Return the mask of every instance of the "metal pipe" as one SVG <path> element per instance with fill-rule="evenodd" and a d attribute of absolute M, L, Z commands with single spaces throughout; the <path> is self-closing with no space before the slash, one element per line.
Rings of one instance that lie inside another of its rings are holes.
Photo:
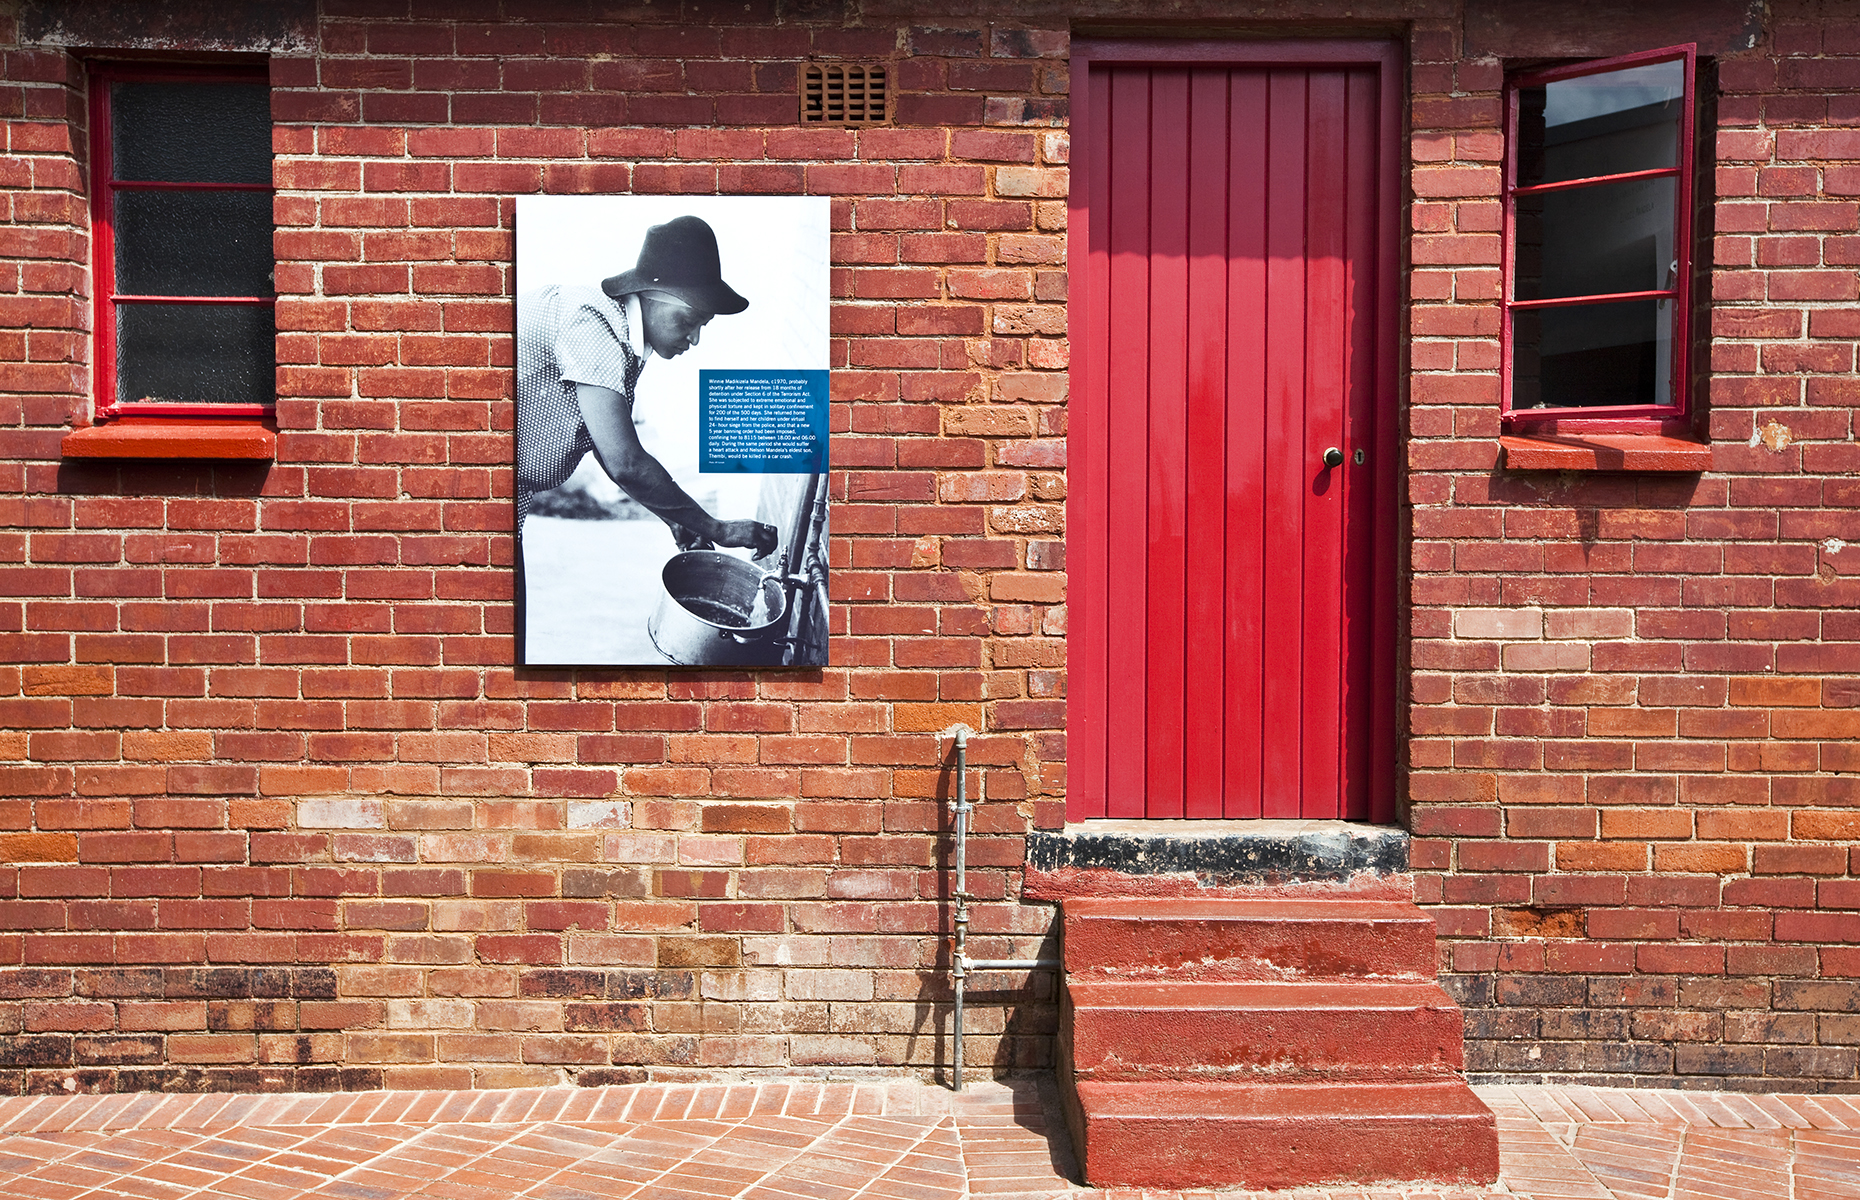
<path fill-rule="evenodd" d="M 825 475 L 810 475 L 809 484 L 795 513 L 795 539 L 783 556 L 781 571 L 790 605 L 787 645 L 783 648 L 784 665 L 793 665 L 800 653 L 802 634 L 808 622 L 807 606 L 800 603 L 802 588 L 823 615 L 827 611 L 824 582 L 816 595 L 813 589 L 816 574 L 824 575 L 824 571 L 816 572 L 816 563 L 824 558 L 818 545 L 828 486 Z M 794 574 L 788 573 L 792 561 Z"/>
<path fill-rule="evenodd" d="M 968 894 L 966 888 L 966 840 L 969 809 L 966 793 L 966 761 L 968 728 L 959 726 L 955 732 L 956 778 L 954 813 L 956 877 L 953 893 L 955 904 L 953 919 L 954 941 L 952 955 L 954 982 L 954 1014 L 953 1081 L 955 1090 L 962 1091 L 964 1060 L 964 1011 L 967 968 L 966 939 L 968 920 Z"/>
<path fill-rule="evenodd" d="M 955 845 L 954 849 L 955 869 L 952 960 L 954 1003 L 953 1087 L 959 1092 L 963 1089 L 964 1063 L 966 980 L 970 972 L 1057 969 L 1063 965 L 1061 959 L 971 959 L 966 952 L 970 897 L 966 882 L 966 843 L 972 806 L 968 801 L 966 783 L 968 727 L 958 725 L 954 729 L 956 783 L 953 802 Z"/>
<path fill-rule="evenodd" d="M 828 623 L 827 619 L 829 596 L 827 580 L 828 570 L 828 549 L 826 545 L 829 481 L 827 475 L 819 474 L 814 477 L 813 510 L 808 526 L 806 558 L 796 566 L 806 575 L 814 590 L 814 599 L 822 640 L 818 645 L 817 663 L 826 664 L 828 656 Z"/>

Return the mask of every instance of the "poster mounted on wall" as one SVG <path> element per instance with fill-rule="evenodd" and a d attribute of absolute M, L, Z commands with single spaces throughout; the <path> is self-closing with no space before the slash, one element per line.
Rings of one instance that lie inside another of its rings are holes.
<path fill-rule="evenodd" d="M 829 201 L 812 197 L 527 196 L 516 199 L 516 348 L 517 662 L 529 666 L 819 667 L 827 665 L 827 483 L 829 327 Z"/>

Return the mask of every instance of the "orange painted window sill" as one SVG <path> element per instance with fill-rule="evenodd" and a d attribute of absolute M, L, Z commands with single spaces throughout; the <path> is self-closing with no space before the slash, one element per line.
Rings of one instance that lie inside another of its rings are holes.
<path fill-rule="evenodd" d="M 1711 445 L 1683 438 L 1654 434 L 1597 433 L 1591 434 L 1542 434 L 1508 434 L 1500 437 L 1504 467 L 1513 470 L 1627 471 L 1632 472 L 1700 472 L 1711 468 Z"/>
<path fill-rule="evenodd" d="M 183 419 L 127 417 L 72 431 L 62 439 L 62 455 L 69 458 L 273 460 L 276 455 L 276 433 L 269 423 L 259 418 Z"/>

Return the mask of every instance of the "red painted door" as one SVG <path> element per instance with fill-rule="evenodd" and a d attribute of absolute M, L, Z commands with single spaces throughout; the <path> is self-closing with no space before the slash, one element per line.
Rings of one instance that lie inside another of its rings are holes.
<path fill-rule="evenodd" d="M 1068 719 L 1070 817 L 1307 817 L 1394 821 L 1394 636 L 1397 491 L 1395 307 L 1399 68 L 1392 44 L 1314 41 L 1294 43 L 1075 42 L 1070 240 L 1072 385 L 1070 423 Z"/>

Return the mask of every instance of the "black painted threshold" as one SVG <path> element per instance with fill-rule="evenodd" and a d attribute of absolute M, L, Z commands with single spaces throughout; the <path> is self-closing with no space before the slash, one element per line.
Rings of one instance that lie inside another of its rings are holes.
<path fill-rule="evenodd" d="M 1102 819 L 1067 824 L 1062 831 L 1035 831 L 1027 838 L 1027 864 L 1035 871 L 1101 870 L 1136 876 L 1194 874 L 1209 882 L 1240 885 L 1288 881 L 1346 881 L 1365 875 L 1398 875 L 1409 870 L 1409 834 L 1402 828 L 1333 820 L 1273 819 L 1249 820 Z"/>

